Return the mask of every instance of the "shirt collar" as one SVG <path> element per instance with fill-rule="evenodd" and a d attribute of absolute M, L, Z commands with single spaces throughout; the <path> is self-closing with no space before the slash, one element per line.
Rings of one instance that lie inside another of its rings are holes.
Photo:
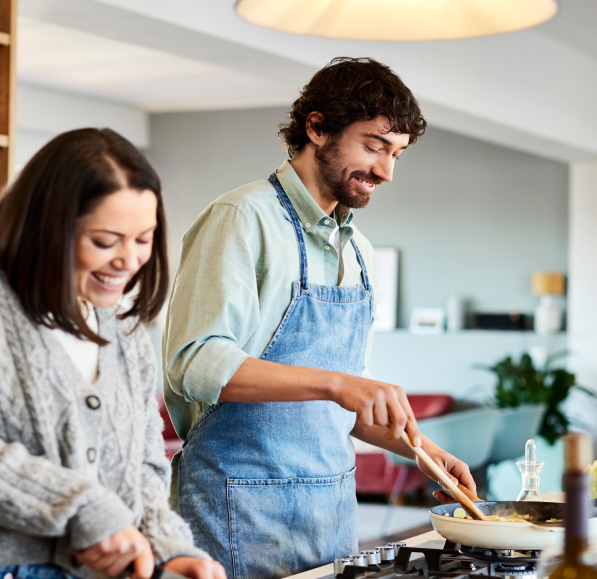
<path fill-rule="evenodd" d="M 305 231 L 309 232 L 320 222 L 329 217 L 319 206 L 315 201 L 302 182 L 289 161 L 287 159 L 277 170 L 276 174 L 285 192 L 292 204 Z M 336 208 L 336 215 L 339 219 L 340 226 L 348 225 L 352 221 L 353 213 L 351 209 L 345 206 L 339 204 Z"/>

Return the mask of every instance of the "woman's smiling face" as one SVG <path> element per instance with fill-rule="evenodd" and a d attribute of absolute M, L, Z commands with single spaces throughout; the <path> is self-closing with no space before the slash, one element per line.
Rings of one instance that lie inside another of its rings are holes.
<path fill-rule="evenodd" d="M 151 257 L 154 231 L 157 226 L 157 197 L 151 190 L 140 191 L 127 188 L 123 188 L 104 198 L 94 211 L 77 218 L 75 234 L 75 276 L 77 296 L 90 302 L 97 308 L 105 308 L 115 305 L 121 297 L 128 282 Z"/>

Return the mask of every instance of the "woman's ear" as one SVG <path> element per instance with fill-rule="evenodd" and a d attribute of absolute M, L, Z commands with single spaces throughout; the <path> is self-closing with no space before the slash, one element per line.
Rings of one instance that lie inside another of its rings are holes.
<path fill-rule="evenodd" d="M 323 146 L 327 142 L 328 134 L 324 132 L 321 128 L 322 123 L 324 118 L 322 113 L 315 111 L 309 114 L 306 120 L 306 132 L 312 143 L 319 147 Z"/>

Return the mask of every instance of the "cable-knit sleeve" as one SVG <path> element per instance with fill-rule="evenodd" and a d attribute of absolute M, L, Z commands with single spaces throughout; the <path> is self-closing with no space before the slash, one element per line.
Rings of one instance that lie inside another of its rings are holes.
<path fill-rule="evenodd" d="M 0 355 L 0 530 L 17 532 L 36 537 L 58 537 L 70 535 L 72 548 L 83 549 L 109 536 L 134 520 L 134 515 L 116 494 L 81 473 L 51 461 L 43 453 L 43 430 L 49 428 L 42 418 L 31 411 L 32 399 L 36 397 L 35 385 L 19 376 L 9 343 L 17 343 L 22 336 L 14 325 L 5 324 L 3 314 L 8 303 L 0 292 Z"/>
<path fill-rule="evenodd" d="M 157 367 L 155 352 L 145 328 L 140 325 L 130 336 L 136 340 L 138 347 L 141 377 L 144 391 L 146 414 L 145 449 L 142 475 L 143 515 L 140 530 L 149 540 L 158 563 L 162 563 L 178 556 L 190 556 L 205 559 L 212 559 L 207 553 L 193 546 L 192 535 L 190 529 L 180 516 L 171 509 L 168 502 L 171 474 L 170 464 L 165 454 L 164 443 L 162 435 L 163 422 L 160 416 L 156 397 Z"/>

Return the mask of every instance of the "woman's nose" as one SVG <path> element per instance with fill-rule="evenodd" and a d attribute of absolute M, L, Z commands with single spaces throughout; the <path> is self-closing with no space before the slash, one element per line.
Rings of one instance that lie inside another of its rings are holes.
<path fill-rule="evenodd" d="M 119 269 L 133 273 L 137 271 L 140 262 L 136 245 L 134 242 L 121 245 L 121 250 L 115 261 L 115 264 Z"/>

